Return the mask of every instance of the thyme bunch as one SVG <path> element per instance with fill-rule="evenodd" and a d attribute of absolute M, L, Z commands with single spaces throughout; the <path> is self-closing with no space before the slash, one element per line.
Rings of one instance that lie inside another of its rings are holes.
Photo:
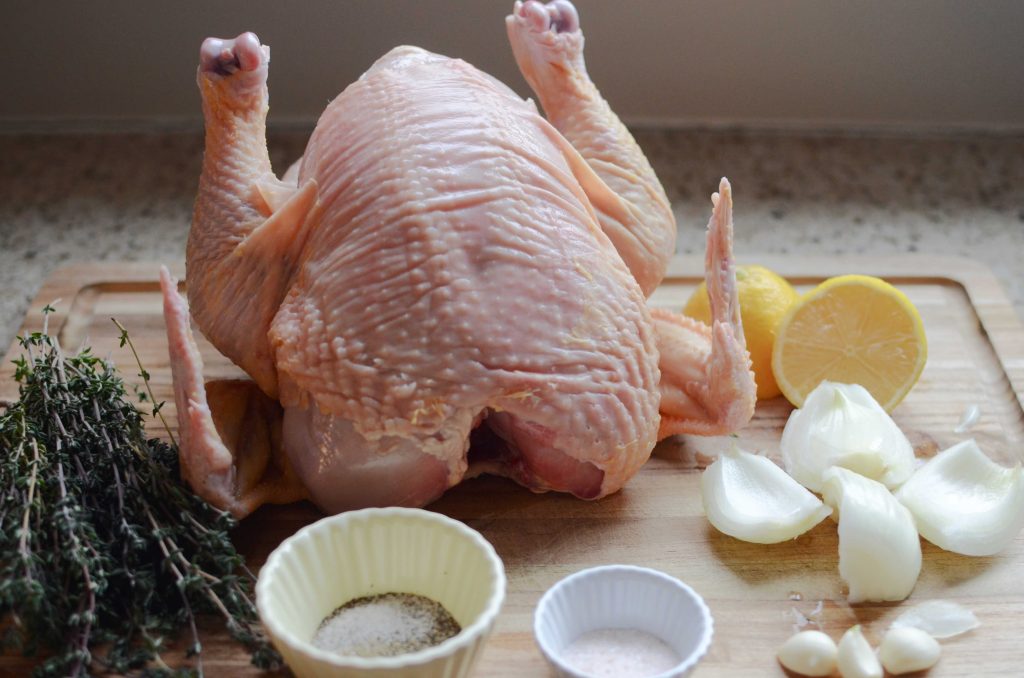
<path fill-rule="evenodd" d="M 250 649 L 253 664 L 269 669 L 281 664 L 261 630 L 252 597 L 252 576 L 229 538 L 234 519 L 192 494 L 180 481 L 176 446 L 145 435 L 143 414 L 128 400 L 122 378 L 110 363 L 93 355 L 88 348 L 69 358 L 46 330 L 18 339 L 26 354 L 14 362 L 20 397 L 0 415 L 0 610 L 5 646 L 48 657 L 35 669 L 35 676 L 88 676 L 105 671 L 151 675 L 203 675 L 196 616 L 209 613 L 222 616 L 230 635 Z M 192 637 L 186 654 L 196 658 L 192 667 L 171 670 L 159 656 L 167 641 L 186 629 Z M 122 346 L 131 341 L 120 324 Z M 140 365 L 140 373 L 148 387 L 148 375 Z"/>

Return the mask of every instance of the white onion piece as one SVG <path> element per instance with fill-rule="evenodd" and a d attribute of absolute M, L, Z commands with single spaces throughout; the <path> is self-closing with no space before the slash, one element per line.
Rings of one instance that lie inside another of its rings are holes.
<path fill-rule="evenodd" d="M 853 603 L 868 601 L 892 601 L 905 599 L 913 589 L 921 569 L 921 552 L 920 541 L 910 512 L 880 483 L 843 468 L 833 467 L 824 473 L 824 500 L 838 512 L 839 558 L 839 573 L 849 588 L 848 600 Z"/>
<path fill-rule="evenodd" d="M 822 472 L 833 466 L 843 467 L 879 481 L 890 488 L 897 487 L 911 476 L 915 465 L 913 447 L 889 415 L 861 385 L 823 381 L 807 397 L 802 408 L 793 412 L 787 421 L 780 444 L 785 469 L 799 482 L 816 493 L 822 490 Z"/>
<path fill-rule="evenodd" d="M 940 548 L 965 555 L 984 556 L 996 554 L 1008 546 L 1024 526 L 1024 478 L 1020 464 L 1010 469 L 993 462 L 983 453 L 974 440 L 970 439 L 957 444 L 938 454 L 918 469 L 896 494 L 900 502 L 910 510 L 923 537 Z"/>
<path fill-rule="evenodd" d="M 978 627 L 980 623 L 974 613 L 961 605 L 951 601 L 941 600 L 929 600 L 921 603 L 907 610 L 891 623 L 890 628 L 899 628 L 910 627 L 919 629 L 938 639 L 949 638 L 966 632 Z"/>
<path fill-rule="evenodd" d="M 795 538 L 819 523 L 833 511 L 795 481 L 769 459 L 735 448 L 725 452 L 702 473 L 701 480 L 702 498 L 705 512 L 712 525 L 722 532 L 741 540 L 756 543 L 776 543 Z"/>

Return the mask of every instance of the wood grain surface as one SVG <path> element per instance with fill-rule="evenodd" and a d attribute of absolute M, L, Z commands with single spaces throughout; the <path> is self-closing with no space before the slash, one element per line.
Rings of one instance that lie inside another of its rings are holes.
<path fill-rule="evenodd" d="M 485 678 L 552 675 L 532 638 L 532 613 L 541 594 L 562 577 L 589 566 L 620 562 L 658 568 L 687 582 L 706 599 L 715 619 L 712 647 L 694 675 L 702 678 L 786 675 L 773 658 L 776 648 L 792 633 L 802 616 L 837 639 L 852 624 L 861 623 L 870 642 L 877 643 L 889 622 L 911 603 L 938 598 L 959 601 L 977 613 L 981 628 L 943 643 L 943 657 L 929 676 L 1010 676 L 1024 672 L 1024 534 L 997 557 L 971 558 L 949 553 L 923 542 L 923 569 L 911 598 L 901 604 L 848 605 L 839 572 L 835 523 L 827 521 L 792 542 L 767 546 L 744 543 L 718 533 L 706 522 L 700 503 L 699 469 L 727 440 L 673 437 L 659 445 L 653 458 L 620 493 L 592 503 L 557 494 L 534 494 L 504 479 L 486 477 L 464 482 L 428 508 L 466 522 L 492 542 L 508 570 L 508 597 L 475 675 Z M 922 256 L 891 258 L 807 258 L 749 257 L 784 274 L 802 291 L 830 276 L 851 272 L 879 275 L 898 285 L 921 311 L 929 342 L 929 361 L 918 384 L 893 415 L 923 457 L 972 435 L 992 458 L 1009 465 L 1024 457 L 1024 328 L 988 269 L 968 260 Z M 131 382 L 137 371 L 126 349 L 118 349 L 114 316 L 128 328 L 174 427 L 173 399 L 155 264 L 86 264 L 59 269 L 44 285 L 22 327 L 22 333 L 42 328 L 41 307 L 53 302 L 50 326 L 68 352 L 89 344 L 99 356 L 109 356 Z M 321 515 L 308 504 L 263 508 L 242 522 L 233 537 L 252 565 L 258 567 L 283 539 Z M 779 398 L 759 403 L 754 419 L 738 436 L 741 447 L 777 457 L 779 436 L 792 407 Z M 213 620 L 203 646 L 207 676 L 265 676 L 247 665 L 247 657 L 220 632 Z M 702 274 L 702 262 L 694 256 L 674 260 L 669 276 L 651 299 L 652 305 L 679 310 Z M 207 378 L 238 376 L 241 372 L 201 339 Z M 973 404 L 981 407 L 981 420 L 967 435 L 952 432 L 965 408 Z M 25 675 L 32 665 L 27 659 L 0 656 L 0 674 Z M 16 398 L 11 368 L 0 373 L 0 400 Z M 13 346 L 3 362 L 7 367 L 18 352 Z M 178 660 L 180 652 L 170 651 L 168 661 Z"/>

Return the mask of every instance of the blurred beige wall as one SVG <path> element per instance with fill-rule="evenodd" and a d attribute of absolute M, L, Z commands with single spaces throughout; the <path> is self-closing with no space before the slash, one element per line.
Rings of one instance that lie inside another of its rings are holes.
<path fill-rule="evenodd" d="M 587 61 L 592 76 L 622 117 L 632 123 L 715 124 L 766 127 L 1024 130 L 1024 2 L 1017 0 L 860 0 L 852 3 L 835 0 L 577 0 L 587 38 Z M 0 74 L 0 123 L 55 123 L 60 126 L 198 125 L 200 114 L 194 76 L 198 46 L 205 35 L 228 37 L 253 29 L 273 51 L 271 82 L 271 124 L 311 124 L 327 101 L 391 47 L 405 42 L 468 60 L 527 95 L 508 48 L 503 21 L 512 0 L 342 0 L 215 2 L 183 1 L 32 2 L 3 0 L 0 42 L 4 66 Z"/>

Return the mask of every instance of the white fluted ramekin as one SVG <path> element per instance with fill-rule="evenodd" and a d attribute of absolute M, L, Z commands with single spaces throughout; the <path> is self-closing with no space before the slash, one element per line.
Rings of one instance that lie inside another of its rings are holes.
<path fill-rule="evenodd" d="M 657 674 L 657 678 L 681 678 L 690 674 L 709 648 L 713 633 L 713 621 L 709 610 L 701 597 L 691 588 L 677 579 L 657 570 L 626 565 L 609 565 L 579 571 L 559 581 L 543 595 L 536 609 L 534 620 L 534 633 L 541 651 L 560 676 L 571 678 L 590 678 L 568 664 L 561 658 L 566 648 L 582 634 L 601 629 L 634 629 L 653 634 L 674 649 L 681 661 L 670 670 Z"/>
<path fill-rule="evenodd" d="M 400 508 L 372 508 L 331 516 L 305 527 L 283 542 L 270 556 L 260 572 L 256 588 L 257 609 L 271 639 L 296 676 L 372 678 L 454 678 L 468 675 L 491 631 L 505 595 L 506 583 L 503 564 L 490 544 L 480 534 L 460 522 L 430 511 Z M 391 592 L 419 594 L 441 603 L 462 627 L 461 632 L 438 645 L 400 656 L 368 658 L 335 654 L 314 647 L 310 642 L 322 621 L 341 605 L 355 598 Z"/>

